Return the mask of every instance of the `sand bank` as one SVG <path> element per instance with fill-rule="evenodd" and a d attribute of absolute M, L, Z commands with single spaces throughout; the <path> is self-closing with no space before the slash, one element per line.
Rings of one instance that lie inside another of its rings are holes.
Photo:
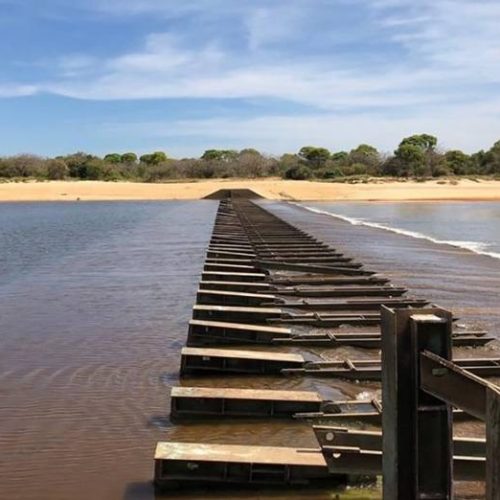
<path fill-rule="evenodd" d="M 267 199 L 282 200 L 353 201 L 398 201 L 421 200 L 500 200 L 500 181 L 481 181 L 461 180 L 456 184 L 444 183 L 440 181 L 418 182 L 378 182 L 363 184 L 351 184 L 304 181 L 290 181 L 278 179 L 264 180 L 213 180 L 194 182 L 155 184 L 124 182 L 78 181 L 72 182 L 68 181 L 0 183 L 0 201 L 73 201 L 77 199 L 83 200 L 177 200 L 200 199 L 219 189 L 250 188 Z"/>

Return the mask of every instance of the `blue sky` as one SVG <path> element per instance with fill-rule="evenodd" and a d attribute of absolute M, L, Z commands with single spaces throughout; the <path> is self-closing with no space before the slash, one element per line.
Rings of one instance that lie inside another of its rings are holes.
<path fill-rule="evenodd" d="M 365 141 L 387 152 L 395 148 L 402 137 L 421 132 L 436 134 L 443 149 L 461 148 L 469 152 L 488 147 L 500 137 L 500 4 L 498 0 L 93 0 L 0 0 L 0 155 L 28 152 L 53 155 L 82 150 L 98 154 L 110 152 L 165 150 L 173 157 L 198 156 L 206 149 L 255 147 L 272 155 L 295 150 L 306 144 L 326 146 L 333 151 L 349 149 Z"/>

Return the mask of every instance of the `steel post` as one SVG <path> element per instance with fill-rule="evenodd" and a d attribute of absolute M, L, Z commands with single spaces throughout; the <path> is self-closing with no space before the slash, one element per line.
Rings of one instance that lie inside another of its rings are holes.
<path fill-rule="evenodd" d="M 420 389 L 419 363 L 420 351 L 427 350 L 447 359 L 451 359 L 451 341 L 452 313 L 438 308 L 414 309 L 391 309 L 382 306 L 382 360 L 383 434 L 383 499 L 388 500 L 408 500 L 424 498 L 452 499 L 452 472 L 453 464 L 451 407 Z"/>

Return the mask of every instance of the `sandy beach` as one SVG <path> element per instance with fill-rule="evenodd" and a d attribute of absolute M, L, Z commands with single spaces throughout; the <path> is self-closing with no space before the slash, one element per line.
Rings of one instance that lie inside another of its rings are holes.
<path fill-rule="evenodd" d="M 220 189 L 228 189 L 249 188 L 267 199 L 278 200 L 353 201 L 460 200 L 500 200 L 500 181 L 483 181 L 461 180 L 455 183 L 439 181 L 417 182 L 386 182 L 382 181 L 354 184 L 305 181 L 290 181 L 278 179 L 254 180 L 215 180 L 158 184 L 122 182 L 82 181 L 68 181 L 0 183 L 0 201 L 30 201 L 121 200 L 177 200 L 200 199 Z"/>

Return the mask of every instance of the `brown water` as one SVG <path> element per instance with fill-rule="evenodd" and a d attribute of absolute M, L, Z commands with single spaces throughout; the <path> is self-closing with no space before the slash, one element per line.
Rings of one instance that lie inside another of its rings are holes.
<path fill-rule="evenodd" d="M 206 423 L 172 426 L 169 422 L 169 387 L 176 384 L 318 390 L 326 398 L 377 391 L 377 384 L 319 380 L 311 378 L 198 378 L 178 380 L 179 352 L 185 339 L 207 242 L 210 236 L 217 202 L 130 203 L 2 204 L 0 211 L 0 500 L 154 499 L 151 484 L 154 446 L 159 439 L 229 443 L 307 446 L 315 445 L 311 431 L 305 423 Z M 349 224 L 283 204 L 267 204 L 273 211 L 366 263 L 368 267 L 387 273 L 397 284 L 406 284 L 415 292 L 450 307 L 478 326 L 500 331 L 498 287 L 500 283 L 500 268 L 492 259 L 428 243 Z M 336 498 L 332 491 L 317 490 L 228 492 L 201 491 L 173 495 L 168 498 Z M 303 353 L 308 360 L 339 355 L 336 351 L 311 349 Z M 469 424 L 463 433 L 480 432 L 480 427 Z M 361 357 L 368 354 L 352 349 L 342 353 Z M 500 353 L 494 347 L 481 350 L 492 356 Z"/>

